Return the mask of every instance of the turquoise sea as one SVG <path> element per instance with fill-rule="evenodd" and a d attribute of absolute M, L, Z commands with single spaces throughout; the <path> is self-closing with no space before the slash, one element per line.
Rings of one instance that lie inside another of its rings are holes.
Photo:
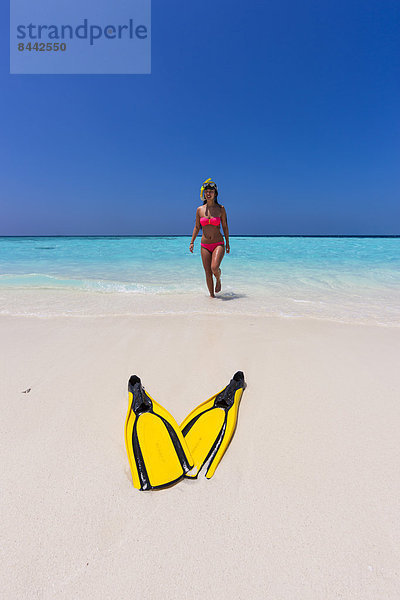
<path fill-rule="evenodd" d="M 197 238 L 193 256 L 188 250 L 190 238 L 186 236 L 91 237 L 0 237 L 0 314 L 31 315 L 50 317 L 59 315 L 86 316 L 145 314 L 184 314 L 188 313 L 265 315 L 289 317 L 309 317 L 397 326 L 400 322 L 400 237 L 231 237 L 231 255 L 226 255 L 222 263 L 223 289 L 219 299 L 213 300 L 208 297 L 200 255 L 200 244 Z"/>

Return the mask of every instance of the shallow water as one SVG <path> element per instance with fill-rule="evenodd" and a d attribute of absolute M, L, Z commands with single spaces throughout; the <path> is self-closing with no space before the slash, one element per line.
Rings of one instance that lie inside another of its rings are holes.
<path fill-rule="evenodd" d="M 234 313 L 324 318 L 354 322 L 366 322 L 393 325 L 400 324 L 400 238 L 231 237 L 231 255 L 226 255 L 222 264 L 223 290 L 218 301 L 208 299 L 197 239 L 194 255 L 188 253 L 189 237 L 147 236 L 143 237 L 42 237 L 0 238 L 0 313 L 5 314 L 51 316 L 60 314 L 77 315 L 181 313 L 229 314 Z"/>

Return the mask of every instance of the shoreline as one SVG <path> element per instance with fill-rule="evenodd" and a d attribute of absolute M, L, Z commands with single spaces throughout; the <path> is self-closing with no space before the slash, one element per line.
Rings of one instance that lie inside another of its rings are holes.
<path fill-rule="evenodd" d="M 214 300 L 209 297 L 204 289 L 194 292 L 155 294 L 115 292 L 100 292 L 89 290 L 50 290 L 36 289 L 14 290 L 0 289 L 0 317 L 31 318 L 45 319 L 58 317 L 73 318 L 113 318 L 155 316 L 184 316 L 193 317 L 202 315 L 240 318 L 242 316 L 254 318 L 280 318 L 290 320 L 309 319 L 321 322 L 367 325 L 394 328 L 400 327 L 400 311 L 397 300 L 398 294 L 393 290 L 393 298 L 388 296 L 386 304 L 379 298 L 366 297 L 357 301 L 341 302 L 334 295 L 324 298 L 304 299 L 299 295 L 292 297 L 282 297 L 272 291 L 269 296 L 252 295 L 233 291 L 227 286 Z"/>

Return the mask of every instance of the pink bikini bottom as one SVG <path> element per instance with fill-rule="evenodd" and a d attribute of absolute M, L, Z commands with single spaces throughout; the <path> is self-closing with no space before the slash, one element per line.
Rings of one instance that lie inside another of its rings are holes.
<path fill-rule="evenodd" d="M 217 242 L 219 243 L 215 243 L 207 244 L 201 243 L 201 247 L 206 248 L 204 249 L 208 250 L 211 254 L 215 248 L 222 245 L 223 246 L 224 246 L 224 242 Z"/>

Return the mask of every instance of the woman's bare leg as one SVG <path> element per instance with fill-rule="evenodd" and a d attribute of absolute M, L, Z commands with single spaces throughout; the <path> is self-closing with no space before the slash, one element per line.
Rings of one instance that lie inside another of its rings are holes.
<path fill-rule="evenodd" d="M 212 255 L 209 250 L 205 249 L 206 248 L 201 247 L 201 254 L 203 265 L 205 271 L 207 286 L 211 297 L 215 298 L 214 291 L 214 286 L 212 272 L 211 267 Z"/>
<path fill-rule="evenodd" d="M 211 265 L 211 270 L 216 278 L 215 292 L 218 293 L 221 289 L 221 272 L 220 265 L 224 256 L 225 252 L 224 246 L 220 245 L 215 248 L 212 254 Z"/>

